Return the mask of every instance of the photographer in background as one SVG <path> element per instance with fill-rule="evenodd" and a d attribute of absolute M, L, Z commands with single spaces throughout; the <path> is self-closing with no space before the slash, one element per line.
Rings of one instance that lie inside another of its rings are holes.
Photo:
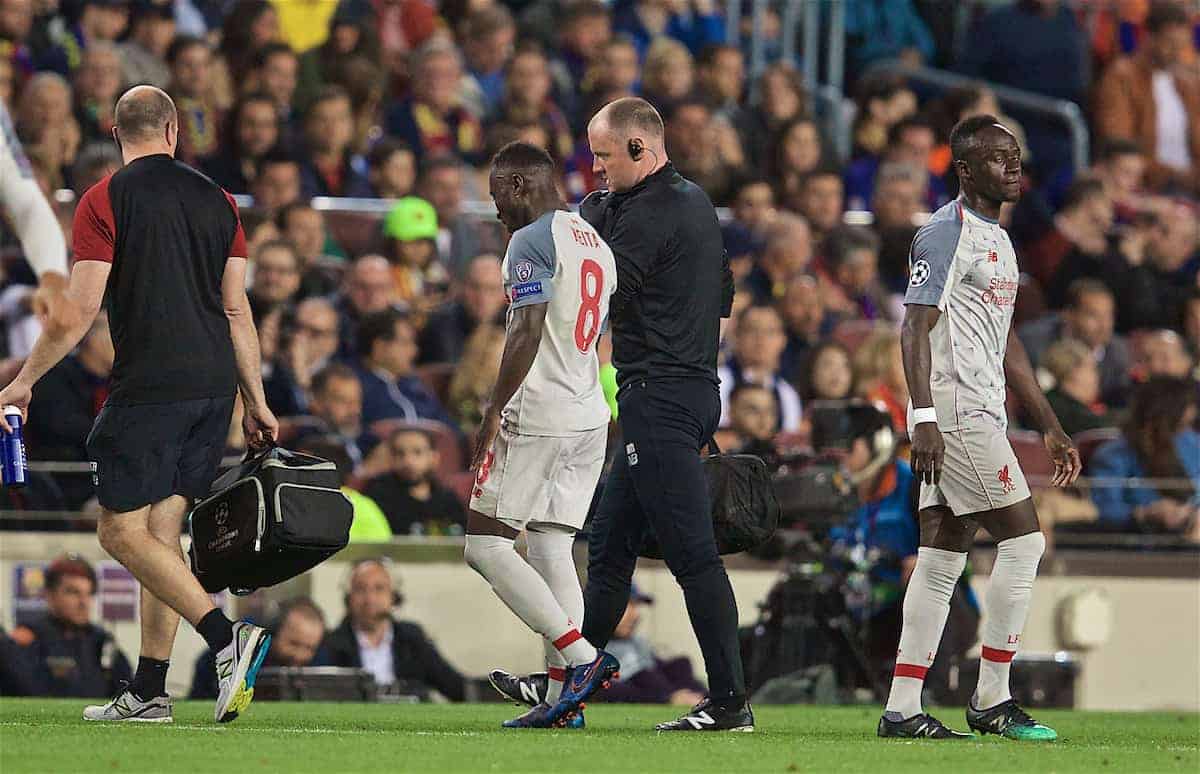
<path fill-rule="evenodd" d="M 870 563 L 870 598 L 865 617 L 865 653 L 873 672 L 882 677 L 891 671 L 899 641 L 904 591 L 916 563 L 919 535 L 916 482 L 909 464 L 896 458 L 897 441 L 889 414 L 868 403 L 854 403 L 844 409 L 814 412 L 812 443 L 818 454 L 838 454 L 857 491 L 861 505 L 848 516 L 843 526 L 831 530 L 831 540 L 849 549 L 850 556 L 864 556 Z M 951 610 L 939 654 L 926 685 L 936 692 L 943 685 L 950 660 L 961 656 L 975 642 L 979 619 L 978 606 L 963 574 L 951 600 Z"/>

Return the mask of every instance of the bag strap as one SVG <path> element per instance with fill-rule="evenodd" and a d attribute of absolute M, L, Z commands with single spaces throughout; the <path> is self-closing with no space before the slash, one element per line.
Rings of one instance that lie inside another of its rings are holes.
<path fill-rule="evenodd" d="M 715 438 L 715 434 L 709 438 L 706 445 L 710 454 L 721 455 L 722 451 Z"/>
<path fill-rule="evenodd" d="M 244 465 L 252 460 L 261 459 L 278 445 L 273 438 L 268 438 L 267 443 L 260 449 L 256 450 L 252 447 L 248 446 L 242 464 Z"/>

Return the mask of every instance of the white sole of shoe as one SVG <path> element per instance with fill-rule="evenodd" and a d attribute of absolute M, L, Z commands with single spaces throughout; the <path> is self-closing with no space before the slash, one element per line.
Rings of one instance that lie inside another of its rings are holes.
<path fill-rule="evenodd" d="M 245 678 L 251 664 L 255 659 L 257 650 L 266 630 L 257 627 L 252 633 L 246 648 L 247 656 L 239 661 L 231 683 L 232 689 L 224 704 L 219 701 L 214 714 L 214 719 L 218 722 L 223 723 L 232 721 L 249 705 L 253 697 L 253 688 L 245 688 Z"/>
<path fill-rule="evenodd" d="M 173 723 L 173 717 L 157 718 L 133 718 L 113 719 L 91 718 L 84 716 L 83 719 L 88 722 L 109 723 L 128 723 L 132 722 L 141 723 L 156 723 L 160 724 L 169 723 Z"/>

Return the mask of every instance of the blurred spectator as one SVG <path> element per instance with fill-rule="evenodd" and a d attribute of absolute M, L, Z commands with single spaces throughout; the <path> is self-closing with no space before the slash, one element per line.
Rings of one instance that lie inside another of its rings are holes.
<path fill-rule="evenodd" d="M 261 666 L 276 667 L 304 667 L 312 665 L 317 661 L 318 651 L 326 633 L 324 613 L 309 597 L 296 597 L 281 604 L 279 613 L 271 627 L 273 634 L 269 649 Z M 196 662 L 191 687 L 188 698 L 193 700 L 218 698 L 218 691 L 214 653 L 207 649 Z"/>
<path fill-rule="evenodd" d="M 232 103 L 232 96 L 241 84 L 246 82 L 254 65 L 257 54 L 267 45 L 280 40 L 279 18 L 275 8 L 266 0 L 237 0 L 224 16 L 224 23 L 221 30 L 219 56 L 216 63 L 218 89 L 223 93 L 217 98 L 227 106 Z"/>
<path fill-rule="evenodd" d="M 15 89 L 33 73 L 34 65 L 34 55 L 29 43 L 30 34 L 34 24 L 34 9 L 32 0 L 11 0 L 0 5 L 0 101 L 11 108 Z"/>
<path fill-rule="evenodd" d="M 453 276 L 460 277 L 468 262 L 476 256 L 488 252 L 502 252 L 503 243 L 497 223 L 486 224 L 463 212 L 463 206 L 466 172 L 462 163 L 453 157 L 442 157 L 423 165 L 418 181 L 418 195 L 433 205 L 436 211 L 438 227 L 437 250 L 443 263 Z"/>
<path fill-rule="evenodd" d="M 1106 444 L 1096 451 L 1089 464 L 1089 476 L 1109 479 L 1133 477 L 1170 480 L 1143 486 L 1096 486 L 1091 491 L 1102 522 L 1114 528 L 1181 533 L 1196 530 L 1196 497 L 1200 487 L 1200 434 L 1193 430 L 1197 409 L 1196 389 L 1187 380 L 1175 378 L 1156 378 L 1138 387 L 1133 394 L 1130 414 L 1121 439 Z"/>
<path fill-rule="evenodd" d="M 866 320 L 891 320 L 897 316 L 879 280 L 878 261 L 879 239 L 870 229 L 861 226 L 841 225 L 829 233 L 824 243 L 824 263 L 836 288 L 847 300 L 854 316 Z"/>
<path fill-rule="evenodd" d="M 1118 312 L 1118 327 L 1125 331 L 1141 328 L 1167 327 L 1179 330 L 1182 325 L 1185 299 L 1196 282 L 1197 271 L 1200 266 L 1200 223 L 1194 209 L 1184 204 L 1174 204 L 1161 209 L 1146 237 L 1143 260 L 1135 263 L 1132 268 L 1121 280 L 1121 296 L 1123 301 Z"/>
<path fill-rule="evenodd" d="M 727 426 L 730 422 L 730 396 L 740 384 L 757 384 L 771 389 L 775 394 L 779 411 L 779 429 L 785 432 L 793 432 L 799 429 L 802 411 L 800 398 L 796 391 L 785 379 L 780 369 L 780 360 L 787 343 L 781 315 L 772 306 L 750 306 L 742 311 L 738 318 L 732 356 L 718 370 L 722 408 L 720 426 Z"/>
<path fill-rule="evenodd" d="M 1146 23 L 1147 36 L 1136 54 L 1122 57 L 1113 63 L 1098 82 L 1095 99 L 1095 132 L 1104 139 L 1135 139 L 1148 159 L 1147 180 L 1152 187 L 1162 190 L 1200 194 L 1200 80 L 1194 70 L 1194 62 L 1185 65 L 1185 52 L 1195 51 L 1189 14 L 1182 4 L 1158 0 L 1152 4 Z"/>
<path fill-rule="evenodd" d="M 387 110 L 386 131 L 409 144 L 420 161 L 443 154 L 455 154 L 468 163 L 477 163 L 483 150 L 483 133 L 478 119 L 461 104 L 459 83 L 462 76 L 462 69 L 456 49 L 447 43 L 430 42 L 414 54 L 412 69 L 412 96 L 394 104 Z"/>
<path fill-rule="evenodd" d="M 761 139 L 755 136 L 756 121 L 750 111 L 742 105 L 745 79 L 745 64 L 743 55 L 736 46 L 725 44 L 713 44 L 702 49 L 696 60 L 698 90 L 708 102 L 715 118 L 736 130 L 743 146 L 748 149 Z M 751 168 L 760 168 L 759 159 L 752 154 Z"/>
<path fill-rule="evenodd" d="M 389 199 L 398 199 L 413 194 L 416 182 L 416 158 L 411 149 L 401 141 L 385 137 L 372 147 L 367 157 L 368 169 L 368 180 L 374 197 Z"/>
<path fill-rule="evenodd" d="M 313 297 L 302 301 L 296 306 L 292 320 L 284 320 L 280 350 L 270 376 L 264 380 L 264 389 L 268 404 L 278 416 L 293 416 L 308 413 L 308 390 L 315 374 L 325 366 L 337 351 L 338 339 L 338 314 L 332 303 L 327 298 Z"/>
<path fill-rule="evenodd" d="M 322 87 L 332 82 L 340 82 L 339 75 L 346 62 L 353 56 L 362 55 L 372 61 L 379 61 L 378 38 L 371 32 L 367 13 L 369 9 L 368 5 L 354 2 L 339 2 L 329 23 L 328 36 L 323 43 L 304 52 L 299 58 L 295 89 L 292 102 L 303 109 L 308 106 Z"/>
<path fill-rule="evenodd" d="M 906 414 L 909 396 L 901 355 L 900 338 L 895 330 L 884 328 L 870 335 L 854 352 L 854 368 L 857 394 L 878 407 L 882 406 L 890 418 L 891 428 L 906 428 Z"/>
<path fill-rule="evenodd" d="M 302 169 L 302 193 L 304 197 L 322 196 L 370 197 L 372 192 L 366 177 L 366 166 L 364 161 L 352 153 L 351 145 L 354 138 L 354 123 L 350 98 L 346 90 L 338 86 L 326 86 L 316 96 L 305 117 L 305 132 L 307 159 Z"/>
<path fill-rule="evenodd" d="M 299 160 L 289 154 L 272 150 L 258 160 L 256 173 L 250 185 L 250 189 L 256 208 L 271 216 L 281 208 L 299 200 L 301 195 L 301 166 Z"/>
<path fill-rule="evenodd" d="M 714 121 L 710 110 L 703 100 L 689 98 L 676 103 L 665 123 L 665 143 L 672 162 L 681 174 L 698 184 L 718 207 L 727 204 L 737 175 L 744 164 L 744 156 L 736 130 L 722 122 Z"/>
<path fill-rule="evenodd" d="M 416 693 L 425 699 L 432 688 L 453 702 L 465 699 L 465 681 L 462 675 L 444 659 L 419 625 L 394 619 L 393 614 L 404 599 L 396 587 L 386 560 L 366 559 L 355 563 L 351 571 L 345 597 L 347 614 L 340 625 L 326 636 L 321 648 L 332 666 L 361 668 L 371 672 L 380 688 L 392 688 L 407 694 Z"/>
<path fill-rule="evenodd" d="M 641 90 L 643 97 L 652 103 L 663 114 L 671 113 L 677 104 L 692 93 L 695 83 L 695 71 L 692 57 L 685 46 L 670 38 L 658 38 L 647 49 L 642 68 Z"/>
<path fill-rule="evenodd" d="M 301 144 L 299 113 L 296 107 L 295 93 L 297 87 L 299 63 L 296 54 L 284 43 L 272 42 L 263 46 L 255 56 L 252 76 L 247 81 L 249 87 L 270 97 L 278 114 L 281 140 L 285 147 L 292 148 Z M 311 106 L 311 100 L 303 105 L 306 109 Z"/>
<path fill-rule="evenodd" d="M 1070 284 L 1080 277 L 1092 277 L 1103 280 L 1116 290 L 1115 283 L 1126 267 L 1125 260 L 1108 241 L 1114 214 L 1112 202 L 1100 181 L 1090 177 L 1082 177 L 1072 183 L 1066 194 L 1062 207 L 1054 217 L 1051 229 L 1030 245 L 1025 252 L 1028 259 L 1022 268 L 1045 287 L 1047 303 L 1053 308 L 1060 308 L 1066 301 L 1066 291 Z"/>
<path fill-rule="evenodd" d="M 276 216 L 276 225 L 282 237 L 294 247 L 300 263 L 301 275 L 299 298 L 330 295 L 337 288 L 337 277 L 331 264 L 341 264 L 341 258 L 330 253 L 331 241 L 327 233 L 322 213 L 304 202 L 293 202 L 280 209 Z"/>
<path fill-rule="evenodd" d="M 656 654 L 650 642 L 635 633 L 641 618 L 641 610 L 644 605 L 652 605 L 654 600 L 635 585 L 631 588 L 626 609 L 606 647 L 622 663 L 622 677 L 603 693 L 603 700 L 609 702 L 650 703 L 683 705 L 688 706 L 698 703 L 705 697 L 705 688 L 694 676 L 690 660 L 683 656 L 665 659 Z"/>
<path fill-rule="evenodd" d="M 29 660 L 29 651 L 14 640 L 0 628 L 0 696 L 34 696 L 40 693 L 34 674 L 34 669 Z"/>
<path fill-rule="evenodd" d="M 512 55 L 516 36 L 516 27 L 510 11 L 502 5 L 497 4 L 480 8 L 470 13 L 461 24 L 459 37 L 464 55 L 469 83 L 469 102 L 466 106 L 480 119 L 492 116 L 498 109 L 505 91 L 505 66 Z"/>
<path fill-rule="evenodd" d="M 1043 356 L 1043 368 L 1054 378 L 1054 386 L 1046 392 L 1047 399 L 1067 434 L 1072 435 L 1087 430 L 1113 426 L 1115 422 L 1101 402 L 1100 377 L 1095 358 L 1087 345 L 1074 339 L 1062 338 L 1049 346 Z"/>
<path fill-rule="evenodd" d="M 899 59 L 909 65 L 919 65 L 932 59 L 934 52 L 934 41 L 927 27 L 913 6 L 912 0 L 850 0 L 845 9 L 845 25 L 849 78 L 851 82 L 871 63 L 888 59 Z"/>
<path fill-rule="evenodd" d="M 408 420 L 427 419 L 440 421 L 453 428 L 453 423 L 436 397 L 413 371 L 418 352 L 415 329 L 411 320 L 403 314 L 391 309 L 366 315 L 357 328 L 357 350 L 360 359 L 357 368 L 363 387 L 363 420 L 369 426 L 378 419 L 401 418 Z"/>
<path fill-rule="evenodd" d="M 814 276 L 803 274 L 797 276 L 787 283 L 785 293 L 776 303 L 784 323 L 787 343 L 780 361 L 780 372 L 792 383 L 798 383 L 797 372 L 808 351 L 821 342 L 832 330 L 838 318 L 828 310 L 819 285 Z"/>
<path fill-rule="evenodd" d="M 845 195 L 851 209 L 861 209 L 873 200 L 873 190 L 877 182 L 882 166 L 893 164 L 904 165 L 923 172 L 925 179 L 921 187 L 922 199 L 927 208 L 932 211 L 948 201 L 945 184 L 940 176 L 929 169 L 937 141 L 936 131 L 932 123 L 922 118 L 909 117 L 897 122 L 889 129 L 887 146 L 879 156 L 863 156 L 854 161 L 847 167 L 845 175 Z"/>
<path fill-rule="evenodd" d="M 618 0 L 614 4 L 615 31 L 630 38 L 640 53 L 648 59 L 655 44 L 664 39 L 672 39 L 683 44 L 693 53 L 697 53 L 708 45 L 724 41 L 724 22 L 716 0 Z"/>
<path fill-rule="evenodd" d="M 1101 142 L 1096 152 L 1095 162 L 1091 170 L 1092 175 L 1101 181 L 1109 198 L 1115 205 L 1118 222 L 1128 222 L 1146 207 L 1146 197 L 1143 189 L 1147 162 L 1146 156 L 1134 141 L 1121 139 L 1109 139 Z"/>
<path fill-rule="evenodd" d="M 735 184 L 731 205 L 733 220 L 726 228 L 741 228 L 757 240 L 761 240 L 767 234 L 769 227 L 775 216 L 776 210 L 775 194 L 770 181 L 765 177 L 752 176 L 743 178 Z"/>
<path fill-rule="evenodd" d="M 874 229 L 881 235 L 890 231 L 912 227 L 918 214 L 925 209 L 924 196 L 927 174 L 923 169 L 908 164 L 888 163 L 881 166 L 876 176 L 871 202 L 871 206 L 874 216 Z"/>
<path fill-rule="evenodd" d="M 226 117 L 225 136 L 220 152 L 204 160 L 201 169 L 219 185 L 231 194 L 248 194 L 259 163 L 280 141 L 279 117 L 270 96 L 262 92 L 254 92 L 241 98 Z"/>
<path fill-rule="evenodd" d="M 93 185 L 121 168 L 123 164 L 122 155 L 109 138 L 88 144 L 81 149 L 70 172 L 71 187 L 78 198 Z"/>
<path fill-rule="evenodd" d="M 176 32 L 173 3 L 156 2 L 142 0 L 134 6 L 129 35 L 119 47 L 122 70 L 122 82 L 126 85 L 149 84 L 165 90 L 169 85 L 171 72 L 166 63 L 167 52 Z"/>
<path fill-rule="evenodd" d="M 129 20 L 129 0 L 80 0 L 75 5 L 76 11 L 73 22 L 68 21 L 69 16 L 50 17 L 44 31 L 48 39 L 48 48 L 41 53 L 38 69 L 54 71 L 63 75 L 73 72 L 79 65 L 82 52 L 97 42 L 115 42 L 122 36 Z M 51 4 L 46 10 L 58 10 Z"/>
<path fill-rule="evenodd" d="M 386 254 L 392 266 L 392 275 L 398 299 L 423 312 L 432 309 L 441 302 L 449 286 L 450 277 L 438 255 L 437 240 L 439 234 L 437 213 L 430 202 L 415 196 L 399 199 L 388 213 L 383 224 L 383 234 Z"/>
<path fill-rule="evenodd" d="M 1068 3 L 1057 0 L 1022 0 L 1010 5 L 997 7 L 983 15 L 973 26 L 957 67 L 964 73 L 980 79 L 1086 105 L 1090 79 L 1089 52 L 1086 37 Z M 1070 140 L 1055 119 L 1040 119 L 1035 113 L 1022 117 L 1035 160 L 1041 168 L 1041 179 L 1050 179 L 1057 168 L 1070 164 Z"/>
<path fill-rule="evenodd" d="M 400 536 L 419 535 L 462 535 L 466 522 L 466 511 L 455 493 L 443 486 L 437 479 L 435 472 L 439 463 L 439 456 L 429 435 L 420 429 L 399 428 L 385 441 L 390 457 L 390 470 L 366 482 L 362 492 L 377 502 L 387 517 L 393 533 Z"/>
<path fill-rule="evenodd" d="M 88 461 L 86 442 L 94 420 L 105 403 L 115 355 L 107 315 L 102 312 L 96 318 L 74 353 L 63 359 L 40 380 L 37 392 L 29 407 L 29 417 L 25 429 L 30 458 L 40 460 L 73 461 Z M 66 476 L 60 482 L 65 502 L 72 508 L 77 508 L 94 495 L 90 480 L 80 476 Z"/>
<path fill-rule="evenodd" d="M 219 151 L 219 136 L 222 114 L 212 95 L 212 53 L 207 43 L 200 39 L 179 35 L 168 49 L 167 61 L 171 69 L 171 85 L 168 90 L 177 108 L 179 121 L 177 159 L 196 166 L 199 160 Z"/>
<path fill-rule="evenodd" d="M 863 155 L 880 156 L 886 148 L 890 130 L 892 126 L 915 113 L 917 108 L 917 97 L 907 86 L 902 77 L 893 73 L 878 72 L 860 79 L 856 87 L 856 106 L 855 121 L 852 131 L 853 150 L 852 157 L 856 158 Z"/>
<path fill-rule="evenodd" d="M 1086 278 L 1073 282 L 1067 292 L 1068 303 L 1062 310 L 1021 326 L 1017 331 L 1031 361 L 1035 366 L 1041 364 L 1043 355 L 1051 344 L 1060 339 L 1072 339 L 1088 347 L 1099 374 L 1099 399 L 1118 407 L 1124 405 L 1129 386 L 1132 357 L 1128 343 L 1125 338 L 1114 333 L 1116 315 L 1114 295 L 1108 286 L 1099 280 Z"/>
<path fill-rule="evenodd" d="M 303 442 L 313 436 L 319 436 L 324 444 L 336 443 L 351 461 L 351 471 L 363 463 L 367 454 L 374 445 L 374 439 L 365 433 L 362 427 L 362 386 L 356 373 L 346 365 L 334 362 L 326 365 L 315 373 L 311 381 L 308 413 L 318 422 L 313 425 L 302 425 L 298 433 L 297 441 Z"/>
<path fill-rule="evenodd" d="M 450 363 L 459 361 L 463 356 L 466 341 L 481 323 L 490 323 L 504 327 L 506 307 L 500 261 L 495 255 L 485 254 L 470 260 L 460 284 L 460 297 L 433 311 L 420 334 L 421 363 Z"/>
<path fill-rule="evenodd" d="M 71 87 L 65 79 L 55 73 L 41 72 L 31 77 L 22 90 L 13 117 L 17 133 L 31 161 L 42 160 L 45 166 L 57 173 L 74 163 L 81 139 L 80 127 L 73 114 Z"/>
<path fill-rule="evenodd" d="M 775 136 L 771 157 L 773 161 L 772 178 L 783 199 L 789 200 L 795 197 L 804 178 L 822 165 L 825 155 L 822 138 L 816 121 L 809 118 L 796 118 L 785 124 Z"/>
<path fill-rule="evenodd" d="M 620 97 L 637 95 L 642 73 L 638 53 L 634 45 L 628 38 L 622 36 L 606 40 L 590 66 L 585 81 L 579 84 L 582 102 L 573 96 L 569 98 L 558 97 L 557 101 L 569 114 L 573 105 L 576 123 L 583 123 L 596 113 L 603 104 Z M 551 62 L 550 73 L 552 77 L 562 76 L 560 71 L 556 74 L 555 65 Z"/>
<path fill-rule="evenodd" d="M 1184 321 L 1183 328 L 1185 341 L 1193 361 L 1200 364 L 1200 284 L 1191 291 L 1186 301 L 1184 311 Z"/>
<path fill-rule="evenodd" d="M 773 219 L 762 257 L 745 282 L 756 303 L 772 303 L 783 295 L 792 279 L 807 269 L 812 259 L 813 249 L 811 234 L 807 223 L 802 217 L 782 214 Z"/>
<path fill-rule="evenodd" d="M 13 62 L 6 58 L 0 58 L 0 104 L 9 109 L 10 111 L 14 103 L 14 96 L 17 86 L 16 81 L 17 75 L 15 71 Z"/>
<path fill-rule="evenodd" d="M 551 140 L 547 148 L 555 159 L 561 160 L 566 158 L 572 153 L 573 139 L 568 119 L 551 98 L 551 78 L 548 61 L 543 53 L 535 49 L 525 49 L 517 52 L 508 63 L 500 114 L 503 121 L 516 125 L 538 124 L 546 131 Z"/>
<path fill-rule="evenodd" d="M 393 534 L 387 519 L 379 505 L 369 497 L 348 485 L 355 468 L 355 464 L 339 438 L 324 436 L 311 436 L 297 444 L 298 451 L 314 455 L 333 462 L 336 466 L 341 483 L 341 490 L 351 502 L 353 509 L 353 519 L 349 535 L 350 543 L 385 543 L 391 540 Z"/>
<path fill-rule="evenodd" d="M 730 409 L 729 426 L 718 434 L 722 449 L 730 453 L 750 453 L 765 457 L 770 455 L 780 422 L 778 404 L 774 391 L 762 385 L 743 383 L 733 388 L 730 397 Z"/>
<path fill-rule="evenodd" d="M 1137 368 L 1143 378 L 1164 377 L 1179 379 L 1188 377 L 1193 365 L 1181 336 L 1173 330 L 1161 329 L 1145 333 L 1140 344 L 1141 358 Z"/>
<path fill-rule="evenodd" d="M 786 203 L 806 219 L 812 232 L 815 243 L 822 244 L 829 233 L 842 222 L 845 200 L 844 185 L 840 172 L 834 167 L 824 166 L 815 169 L 805 175 L 798 181 L 796 193 L 792 200 Z"/>
<path fill-rule="evenodd" d="M 253 278 L 248 294 L 252 309 L 260 313 L 272 308 L 288 304 L 295 298 L 300 288 L 301 266 L 299 258 L 292 244 L 283 240 L 272 240 L 262 244 L 255 253 L 253 264 Z"/>
<path fill-rule="evenodd" d="M 355 260 L 350 266 L 344 279 L 344 289 L 334 302 L 339 314 L 339 342 L 338 354 L 341 359 L 351 360 L 356 357 L 357 331 L 360 321 L 367 315 L 392 308 L 397 302 L 390 265 L 384 257 L 376 254 L 366 254 Z"/>
<path fill-rule="evenodd" d="M 121 683 L 132 679 L 130 664 L 110 633 L 91 621 L 98 579 L 91 565 L 74 555 L 68 554 L 53 561 L 45 570 L 43 591 L 48 613 L 35 622 L 15 627 L 12 639 L 27 649 L 28 658 L 34 669 L 34 683 L 43 695 L 58 697 L 111 697 L 119 690 Z"/>
<path fill-rule="evenodd" d="M 559 35 L 558 59 L 552 65 L 556 100 L 570 116 L 574 117 L 580 106 L 575 101 L 575 94 L 580 84 L 586 83 L 589 68 L 599 60 L 612 35 L 611 22 L 608 8 L 598 0 L 578 0 L 564 7 L 558 27 Z"/>
<path fill-rule="evenodd" d="M 111 139 L 114 122 L 114 108 L 122 87 L 121 65 L 116 46 L 107 42 L 96 42 L 82 53 L 80 63 L 73 75 L 76 117 L 81 130 L 83 142 L 107 140 Z"/>
<path fill-rule="evenodd" d="M 854 376 L 850 353 L 844 346 L 836 342 L 827 340 L 822 342 L 810 350 L 807 359 L 800 372 L 798 389 L 801 399 L 807 403 L 814 401 L 842 401 L 851 398 L 854 384 Z"/>
<path fill-rule="evenodd" d="M 455 422 L 462 428 L 475 428 L 480 425 L 485 405 L 489 400 L 498 375 L 505 342 L 505 331 L 502 326 L 493 324 L 482 324 L 477 326 L 466 341 L 449 385 L 448 396 L 448 407 Z"/>

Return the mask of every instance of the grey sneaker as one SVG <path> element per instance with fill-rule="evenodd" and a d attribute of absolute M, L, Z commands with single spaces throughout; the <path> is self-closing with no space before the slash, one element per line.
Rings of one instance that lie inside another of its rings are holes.
<path fill-rule="evenodd" d="M 221 723 L 233 721 L 252 701 L 257 673 L 269 650 L 271 634 L 265 629 L 245 621 L 233 623 L 233 641 L 217 654 L 215 663 L 219 686 L 219 693 L 214 713 L 214 719 Z"/>
<path fill-rule="evenodd" d="M 83 719 L 87 721 L 113 721 L 128 722 L 169 723 L 173 722 L 173 708 L 171 698 L 166 695 L 155 697 L 146 701 L 139 700 L 126 685 L 114 698 L 104 705 L 88 705 L 83 712 Z"/>

